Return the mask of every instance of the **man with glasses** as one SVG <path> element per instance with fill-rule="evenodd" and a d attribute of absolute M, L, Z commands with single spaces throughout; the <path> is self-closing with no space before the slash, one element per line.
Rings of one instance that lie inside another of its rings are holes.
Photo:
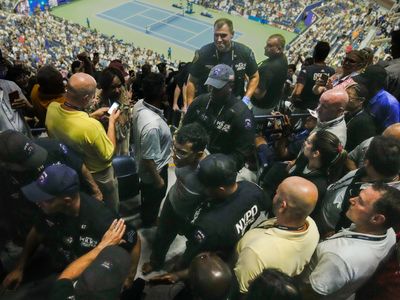
<path fill-rule="evenodd" d="M 257 107 L 252 111 L 256 114 L 262 114 L 264 111 L 258 111 L 257 108 L 266 109 L 271 109 L 278 105 L 281 99 L 284 85 L 287 76 L 288 64 L 285 54 L 283 53 L 285 45 L 285 40 L 283 36 L 279 34 L 275 34 L 270 36 L 267 40 L 264 53 L 268 58 L 259 65 L 258 71 L 260 75 L 260 80 L 257 88 L 251 100 L 253 105 Z"/>
<path fill-rule="evenodd" d="M 243 98 L 243 100 L 249 102 L 259 82 L 259 76 L 253 51 L 248 47 L 240 43 L 232 41 L 234 34 L 232 20 L 221 18 L 214 23 L 214 42 L 203 46 L 200 50 L 196 51 L 187 84 L 187 97 L 188 105 L 190 105 L 195 97 L 199 95 L 207 92 L 204 83 L 211 68 L 218 64 L 225 64 L 229 66 L 234 70 L 235 76 L 233 91 L 234 96 Z M 244 86 L 246 79 L 248 82 L 245 91 Z"/>
<path fill-rule="evenodd" d="M 166 254 L 171 244 L 178 233 L 183 233 L 189 225 L 188 223 L 194 213 L 195 209 L 204 198 L 204 188 L 197 178 L 197 168 L 199 163 L 206 155 L 204 150 L 208 142 L 208 137 L 206 132 L 202 126 L 197 123 L 191 123 L 180 128 L 175 137 L 172 149 L 174 162 L 176 166 L 175 172 L 177 179 L 175 183 L 171 188 L 165 201 L 161 212 L 160 219 L 151 253 L 150 262 L 145 263 L 142 270 L 145 274 L 159 269 L 163 266 Z"/>

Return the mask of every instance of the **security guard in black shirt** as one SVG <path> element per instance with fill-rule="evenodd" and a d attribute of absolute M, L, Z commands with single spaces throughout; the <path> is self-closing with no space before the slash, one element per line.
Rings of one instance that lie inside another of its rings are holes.
<path fill-rule="evenodd" d="M 96 247 L 111 224 L 118 216 L 110 210 L 101 202 L 79 191 L 79 181 L 77 173 L 72 169 L 62 164 L 48 166 L 37 180 L 21 189 L 23 194 L 29 201 L 35 203 L 45 214 L 37 220 L 28 235 L 21 257 L 14 270 L 7 275 L 3 282 L 5 288 L 13 287 L 17 289 L 23 278 L 25 268 L 35 250 L 42 243 L 46 245 L 49 250 L 54 261 L 54 272 L 59 268 L 64 268 L 69 263 Z M 125 282 L 125 287 L 130 287 L 135 276 L 140 253 L 140 240 L 134 228 L 127 226 L 124 238 L 126 242 L 122 246 L 131 253 L 132 263 L 129 274 Z"/>
<path fill-rule="evenodd" d="M 200 95 L 189 107 L 183 121 L 183 125 L 195 122 L 197 122 L 204 127 L 209 135 L 210 139 L 207 150 L 213 153 L 223 153 L 232 157 L 236 164 L 237 170 L 240 170 L 244 165 L 246 158 L 250 156 L 254 148 L 255 133 L 254 120 L 252 113 L 244 103 L 232 95 L 232 90 L 234 82 L 234 72 L 231 67 L 221 64 L 213 67 L 205 84 L 210 86 L 211 93 Z"/>
<path fill-rule="evenodd" d="M 195 97 L 206 92 L 204 84 L 211 68 L 218 64 L 225 64 L 231 67 L 235 73 L 234 95 L 242 98 L 245 103 L 249 102 L 259 82 L 259 76 L 253 51 L 248 47 L 240 43 L 232 41 L 234 33 L 232 21 L 228 19 L 223 18 L 217 20 L 214 24 L 214 42 L 203 46 L 200 50 L 196 51 L 193 63 L 190 69 L 190 73 L 187 84 L 187 97 L 188 105 L 190 105 Z M 245 92 L 244 85 L 247 75 L 248 83 Z"/>
<path fill-rule="evenodd" d="M 213 154 L 208 156 L 199 163 L 198 176 L 199 180 L 205 187 L 209 198 L 199 206 L 195 213 L 191 222 L 192 226 L 191 230 L 188 230 L 186 236 L 188 238 L 186 250 L 183 255 L 180 267 L 186 267 L 195 256 L 201 252 L 206 251 L 222 251 L 229 256 L 237 242 L 247 231 L 260 215 L 260 211 L 265 211 L 267 204 L 262 189 L 254 183 L 247 181 L 236 182 L 237 174 L 234 163 L 228 156 L 221 154 Z"/>

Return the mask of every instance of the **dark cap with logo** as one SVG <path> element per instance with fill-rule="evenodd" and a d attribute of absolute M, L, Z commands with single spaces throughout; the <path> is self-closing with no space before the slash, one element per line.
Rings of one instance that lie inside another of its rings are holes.
<path fill-rule="evenodd" d="M 115 246 L 109 246 L 103 249 L 97 257 L 78 279 L 75 288 L 75 296 L 82 297 L 85 299 L 119 299 L 120 292 L 125 279 L 128 276 L 131 265 L 131 258 L 128 252 L 122 248 L 114 245 Z"/>
<path fill-rule="evenodd" d="M 233 81 L 235 77 L 233 69 L 229 66 L 224 64 L 218 64 L 212 68 L 205 83 L 205 85 L 210 85 L 218 89 L 220 89 L 224 87 L 228 82 Z"/>
<path fill-rule="evenodd" d="M 79 192 L 79 179 L 78 175 L 76 171 L 65 165 L 61 164 L 56 164 L 48 167 L 42 172 L 37 180 L 28 185 L 24 186 L 21 190 L 24 195 L 28 200 L 33 202 L 38 203 L 51 200 L 57 197 L 64 196 L 72 196 Z"/>
<path fill-rule="evenodd" d="M 237 173 L 236 168 L 236 164 L 233 159 L 228 156 L 224 154 L 211 154 L 205 158 L 199 163 L 198 176 L 200 182 L 207 187 L 215 187 L 228 186 L 234 184 L 236 181 Z"/>
<path fill-rule="evenodd" d="M 0 133 L 0 160 L 6 162 L 19 164 L 32 169 L 40 167 L 44 163 L 47 158 L 48 152 L 43 148 L 36 144 L 30 139 L 21 133 L 16 131 L 11 130 L 7 130 Z"/>

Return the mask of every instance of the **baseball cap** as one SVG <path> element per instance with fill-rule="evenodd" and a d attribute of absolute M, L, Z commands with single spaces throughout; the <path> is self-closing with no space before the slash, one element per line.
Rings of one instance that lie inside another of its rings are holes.
<path fill-rule="evenodd" d="M 11 130 L 7 130 L 0 133 L 0 160 L 7 162 L 21 164 L 31 169 L 37 168 L 41 166 L 45 161 L 48 154 L 46 150 L 33 142 L 33 141 L 21 133 L 16 131 Z"/>
<path fill-rule="evenodd" d="M 363 84 L 367 86 L 371 84 L 372 82 L 376 82 L 381 84 L 385 84 L 387 79 L 387 73 L 385 69 L 382 66 L 378 65 L 369 65 L 364 71 L 364 72 L 354 77 L 355 82 Z"/>
<path fill-rule="evenodd" d="M 218 89 L 220 89 L 226 85 L 229 81 L 234 81 L 234 73 L 233 69 L 229 66 L 224 64 L 218 64 L 212 68 L 205 83 L 205 85 L 210 85 Z"/>
<path fill-rule="evenodd" d="M 199 164 L 198 174 L 198 178 L 201 183 L 207 187 L 214 187 L 227 186 L 233 184 L 236 180 L 237 175 L 236 164 L 228 155 L 220 154 L 212 154 L 203 159 Z"/>
<path fill-rule="evenodd" d="M 51 200 L 58 196 L 71 196 L 75 194 L 79 191 L 79 180 L 77 172 L 64 164 L 56 164 L 47 167 L 40 175 L 38 179 L 30 184 L 25 186 L 20 189 L 24 195 L 29 201 L 37 203 L 45 201 Z"/>
<path fill-rule="evenodd" d="M 105 299 L 109 300 L 114 299 L 119 299 L 119 297 L 124 280 L 128 276 L 131 265 L 131 258 L 128 252 L 119 246 L 113 245 L 115 246 L 109 246 L 103 249 L 91 264 L 82 274 L 78 279 L 75 288 L 75 295 L 78 297 L 90 297 L 90 299 Z"/>

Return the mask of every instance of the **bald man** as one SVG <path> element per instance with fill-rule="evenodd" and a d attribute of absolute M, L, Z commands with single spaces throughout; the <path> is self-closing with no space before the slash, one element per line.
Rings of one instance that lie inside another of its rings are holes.
<path fill-rule="evenodd" d="M 222 300 L 226 299 L 230 290 L 233 275 L 228 265 L 219 257 L 215 253 L 205 252 L 207 253 L 202 253 L 195 257 L 191 263 L 189 269 L 189 282 L 193 298 L 199 300 Z"/>
<path fill-rule="evenodd" d="M 319 104 L 316 110 L 311 112 L 312 116 L 317 117 L 317 124 L 313 131 L 313 132 L 322 130 L 326 130 L 334 134 L 338 137 L 344 147 L 347 140 L 347 129 L 346 124 L 344 118 L 344 112 L 349 100 L 347 92 L 343 89 L 338 88 L 336 89 L 332 89 L 327 91 L 322 94 L 319 100 Z"/>
<path fill-rule="evenodd" d="M 262 223 L 256 228 L 249 230 L 238 243 L 237 248 L 238 259 L 234 270 L 239 284 L 240 293 L 245 294 L 247 292 L 250 282 L 262 273 L 264 269 L 271 268 L 276 268 L 291 276 L 299 275 L 310 260 L 319 240 L 319 235 L 317 227 L 315 223 L 309 215 L 313 210 L 316 204 L 318 196 L 318 192 L 316 186 L 309 181 L 303 178 L 294 176 L 286 179 L 280 184 L 273 200 L 273 211 L 276 217 L 267 220 Z"/>
<path fill-rule="evenodd" d="M 92 174 L 102 193 L 106 205 L 115 211 L 118 211 L 119 200 L 117 179 L 115 177 L 113 168 L 111 163 L 116 145 L 115 128 L 115 124 L 120 114 L 120 110 L 114 110 L 109 117 L 108 129 L 106 133 L 99 119 L 104 118 L 108 108 L 102 108 L 89 115 L 84 111 L 91 103 L 95 95 L 96 85 L 95 79 L 90 75 L 83 73 L 76 73 L 70 79 L 67 86 L 66 101 L 62 104 L 54 102 L 49 105 L 46 120 L 46 126 L 50 137 L 58 139 L 82 155 L 85 164 Z"/>
<path fill-rule="evenodd" d="M 149 279 L 150 283 L 163 285 L 153 286 L 145 292 L 145 300 L 155 299 L 164 300 L 174 299 L 197 300 L 226 300 L 230 291 L 233 277 L 230 267 L 218 256 L 212 252 L 204 252 L 197 255 L 190 264 L 189 268 L 178 272 L 159 275 Z M 170 286 L 166 288 L 165 284 L 175 284 L 173 292 Z"/>

